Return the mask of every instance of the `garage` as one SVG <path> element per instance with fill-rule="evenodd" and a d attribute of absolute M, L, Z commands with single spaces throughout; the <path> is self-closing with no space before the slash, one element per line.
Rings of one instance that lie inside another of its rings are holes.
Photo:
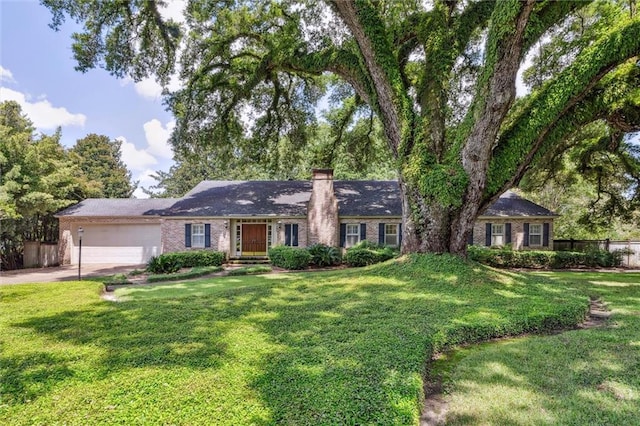
<path fill-rule="evenodd" d="M 161 254 L 161 235 L 160 224 L 138 223 L 140 224 L 76 224 L 72 228 L 72 233 L 74 240 L 72 251 L 72 264 L 78 264 L 79 248 L 77 242 L 78 228 L 83 227 L 82 248 L 82 264 L 144 264 L 152 257 Z"/>

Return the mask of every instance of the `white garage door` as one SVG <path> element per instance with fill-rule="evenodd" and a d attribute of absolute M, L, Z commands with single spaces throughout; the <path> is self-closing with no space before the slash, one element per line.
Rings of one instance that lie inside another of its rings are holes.
<path fill-rule="evenodd" d="M 83 264 L 144 264 L 153 256 L 160 255 L 161 245 L 161 233 L 159 224 L 120 224 L 98 225 L 87 224 L 82 226 L 84 230 L 82 242 L 82 256 L 81 260 Z M 72 260 L 77 265 L 79 252 L 77 242 L 74 246 Z M 73 235 L 78 235 L 76 230 Z"/>

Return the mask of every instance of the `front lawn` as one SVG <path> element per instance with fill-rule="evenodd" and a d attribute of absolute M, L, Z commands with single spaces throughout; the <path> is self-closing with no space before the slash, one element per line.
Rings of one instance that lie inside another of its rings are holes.
<path fill-rule="evenodd" d="M 640 409 L 640 273 L 562 273 L 536 273 L 540 277 L 582 288 L 587 292 L 602 299 L 611 311 L 612 316 L 603 328 L 570 331 L 553 336 L 520 338 L 455 352 L 453 364 L 444 385 L 449 406 L 447 424 L 500 424 L 623 425 L 638 424 Z"/>
<path fill-rule="evenodd" d="M 417 424 L 420 411 L 425 364 L 434 351 L 451 344 L 572 325 L 581 319 L 587 307 L 591 286 L 543 275 L 497 271 L 448 256 L 415 256 L 361 269 L 325 272 L 215 278 L 179 283 L 117 289 L 118 303 L 100 300 L 100 284 L 89 282 L 0 286 L 0 417 L 7 424 L 81 424 L 148 423 L 159 424 Z"/>

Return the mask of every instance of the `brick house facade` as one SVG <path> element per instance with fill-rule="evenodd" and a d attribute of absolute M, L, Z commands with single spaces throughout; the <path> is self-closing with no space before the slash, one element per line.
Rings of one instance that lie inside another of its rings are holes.
<path fill-rule="evenodd" d="M 60 221 L 60 258 L 63 263 L 76 263 L 79 259 L 78 229 L 84 228 L 82 262 L 107 263 L 145 263 L 151 257 L 162 253 L 188 250 L 205 249 L 226 252 L 228 258 L 265 257 L 269 247 L 282 244 L 297 247 L 304 247 L 318 243 L 347 248 L 363 240 L 378 244 L 399 246 L 402 241 L 402 215 L 399 189 L 397 181 L 334 181 L 332 169 L 314 169 L 312 181 L 203 181 L 182 198 L 137 200 L 133 199 L 94 199 L 86 200 L 57 214 Z M 515 249 L 545 249 L 552 247 L 553 221 L 555 214 L 508 191 L 479 217 L 474 228 L 472 244 L 495 246 L 510 244 Z"/>

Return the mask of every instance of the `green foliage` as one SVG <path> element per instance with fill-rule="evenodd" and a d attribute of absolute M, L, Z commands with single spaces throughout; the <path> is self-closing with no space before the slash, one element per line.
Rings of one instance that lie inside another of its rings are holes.
<path fill-rule="evenodd" d="M 122 285 L 131 284 L 131 283 L 125 274 L 120 273 L 107 278 L 104 282 L 105 285 Z"/>
<path fill-rule="evenodd" d="M 146 282 L 151 283 L 158 282 L 171 281 L 191 279 L 200 277 L 214 273 L 222 271 L 224 269 L 220 266 L 202 266 L 198 267 L 193 267 L 190 271 L 178 272 L 166 273 L 154 274 L 150 275 L 146 278 Z"/>
<path fill-rule="evenodd" d="M 286 246 L 276 246 L 269 249 L 269 257 L 273 266 L 284 268 L 284 269 L 295 270 L 306 269 L 310 264 L 312 257 L 308 250 L 304 248 L 297 248 Z"/>
<path fill-rule="evenodd" d="M 176 252 L 165 253 L 151 258 L 147 265 L 147 271 L 158 274 L 165 274 L 174 273 L 183 268 L 188 268 L 210 266 L 221 266 L 226 258 L 226 253 L 208 250 L 192 250 L 194 251 Z"/>
<path fill-rule="evenodd" d="M 352 247 L 348 248 L 344 257 L 344 261 L 348 266 L 355 267 L 360 267 L 379 263 L 393 258 L 397 256 L 399 253 L 392 248 L 387 246 L 380 246 L 365 240 Z"/>
<path fill-rule="evenodd" d="M 243 267 L 229 270 L 227 273 L 228 276 L 234 276 L 253 275 L 267 273 L 271 272 L 272 268 L 268 266 L 261 266 L 257 266 Z"/>
<path fill-rule="evenodd" d="M 307 248 L 307 249 L 311 256 L 310 263 L 320 267 L 331 266 L 335 265 L 340 264 L 341 260 L 340 248 L 328 246 L 324 244 L 315 244 Z"/>
<path fill-rule="evenodd" d="M 605 250 L 595 249 L 591 249 L 586 252 L 544 251 L 500 249 L 495 249 L 477 246 L 469 246 L 468 253 L 470 259 L 495 267 L 514 268 L 531 268 L 535 269 L 550 268 L 556 269 L 594 267 L 616 267 L 621 265 L 623 255 L 619 252 L 609 252 Z"/>
<path fill-rule="evenodd" d="M 158 3 L 139 0 L 113 4 L 68 0 L 43 2 L 52 11 L 54 29 L 68 16 L 83 25 L 80 33 L 74 35 L 74 52 L 81 71 L 100 65 L 116 76 L 130 75 L 136 80 L 151 74 L 164 84 L 175 67 L 178 41 L 182 41 L 180 71 L 185 83 L 180 90 L 167 94 L 166 104 L 177 119 L 171 143 L 179 161 L 169 173 L 158 172 L 158 188 L 168 195 L 181 195 L 200 179 L 245 174 L 246 178 L 298 178 L 307 176 L 310 166 L 334 167 L 346 176 L 384 175 L 391 164 L 402 181 L 404 216 L 410 231 L 406 247 L 462 252 L 465 246 L 449 230 L 466 234 L 473 218 L 497 195 L 518 184 L 533 163 L 546 168 L 545 156 L 586 125 L 604 119 L 611 136 L 639 130 L 638 85 L 631 76 L 640 50 L 640 23 L 635 2 L 612 1 L 530 2 L 515 1 L 417 2 L 368 1 L 338 2 L 188 2 L 183 26 L 162 20 Z M 540 52 L 533 66 L 541 69 L 525 73 L 535 90 L 514 103 L 518 66 L 535 48 Z M 324 115 L 330 130 L 319 131 L 317 106 L 328 99 L 331 111 Z M 638 170 L 638 156 L 626 155 L 625 174 Z M 626 194 L 624 188 L 616 187 L 618 196 Z M 422 226 L 428 215 L 433 226 Z"/>
<path fill-rule="evenodd" d="M 110 141 L 107 136 L 90 134 L 76 142 L 75 146 L 70 151 L 71 155 L 75 162 L 86 176 L 96 181 L 100 187 L 100 193 L 95 196 L 101 198 L 130 198 L 138 185 L 131 182 L 131 173 L 121 159 L 121 142 L 117 140 Z"/>
<path fill-rule="evenodd" d="M 58 211 L 85 198 L 96 194 L 93 189 L 95 185 L 84 176 L 61 145 L 59 132 L 51 136 L 42 134 L 36 135 L 30 121 L 22 112 L 17 102 L 9 101 L 0 104 L 0 269 L 16 269 L 22 265 L 22 249 L 24 240 L 43 241 L 58 241 L 58 220 L 52 216 Z"/>

